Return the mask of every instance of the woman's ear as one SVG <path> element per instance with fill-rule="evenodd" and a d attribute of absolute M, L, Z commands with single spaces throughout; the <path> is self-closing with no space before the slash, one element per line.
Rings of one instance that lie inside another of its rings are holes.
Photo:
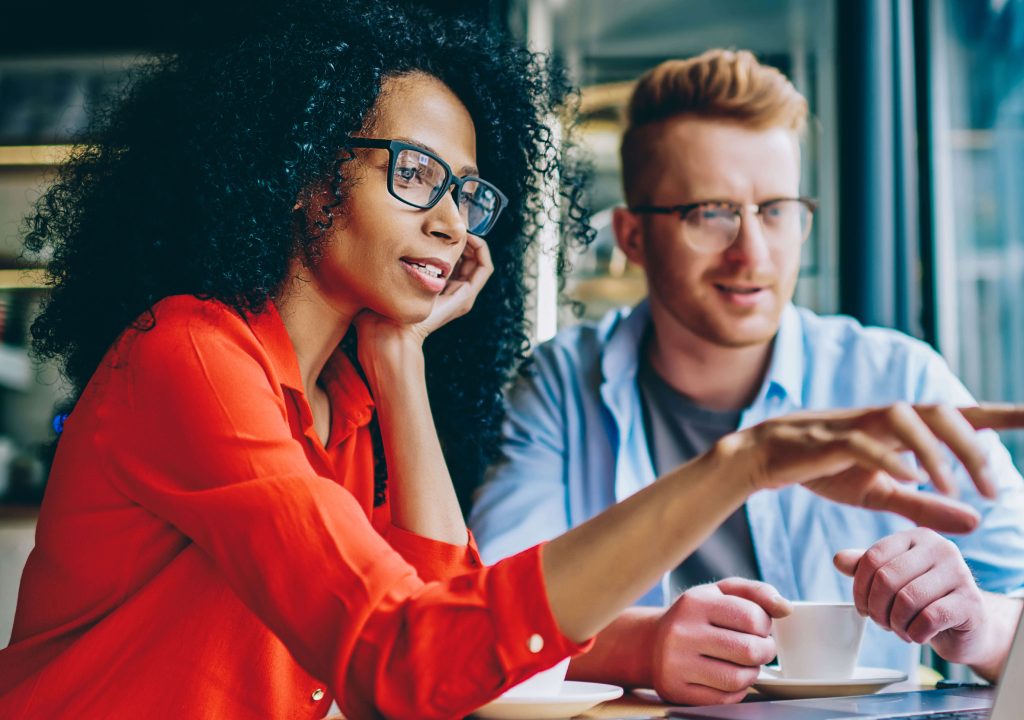
<path fill-rule="evenodd" d="M 295 202 L 293 206 L 293 212 L 297 212 L 304 211 L 312 205 L 312 198 L 315 188 L 305 187 L 300 189 L 295 199 Z"/>
<path fill-rule="evenodd" d="M 629 261 L 640 267 L 644 267 L 645 262 L 643 227 L 639 216 L 631 212 L 628 208 L 619 206 L 613 209 L 612 218 L 613 230 L 616 242 Z"/>

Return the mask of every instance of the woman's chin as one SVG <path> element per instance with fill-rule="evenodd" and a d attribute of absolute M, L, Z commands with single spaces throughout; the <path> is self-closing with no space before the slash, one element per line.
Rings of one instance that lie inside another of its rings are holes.
<path fill-rule="evenodd" d="M 427 302 L 408 303 L 400 306 L 390 308 L 391 312 L 386 315 L 396 322 L 405 325 L 412 325 L 420 323 L 426 320 L 434 310 L 435 300 Z"/>

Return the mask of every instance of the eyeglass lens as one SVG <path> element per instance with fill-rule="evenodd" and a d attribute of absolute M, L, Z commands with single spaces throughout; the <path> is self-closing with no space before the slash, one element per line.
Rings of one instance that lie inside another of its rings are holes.
<path fill-rule="evenodd" d="M 414 149 L 406 148 L 399 151 L 395 160 L 392 184 L 394 191 L 401 199 L 421 207 L 428 207 L 434 204 L 450 186 L 451 179 L 443 165 L 434 157 Z M 458 206 L 468 231 L 474 233 L 486 229 L 491 222 L 499 205 L 499 198 L 493 189 L 475 180 L 464 181 L 458 196 Z"/>
<path fill-rule="evenodd" d="M 393 180 L 394 189 L 406 200 L 417 205 L 426 205 L 430 203 L 442 187 L 447 178 L 444 168 L 427 155 L 404 148 L 399 152 L 395 162 Z"/>
<path fill-rule="evenodd" d="M 684 225 L 687 236 L 690 240 L 704 247 L 726 247 L 734 242 L 739 233 L 742 217 L 737 206 L 730 203 L 704 203 L 692 209 L 685 217 Z M 807 206 L 798 199 L 785 199 L 763 204 L 758 214 L 762 231 L 767 241 L 777 243 L 804 242 L 810 230 L 811 214 Z"/>

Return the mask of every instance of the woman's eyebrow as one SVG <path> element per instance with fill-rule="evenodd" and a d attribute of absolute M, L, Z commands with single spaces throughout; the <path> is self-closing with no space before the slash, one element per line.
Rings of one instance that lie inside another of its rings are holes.
<path fill-rule="evenodd" d="M 441 158 L 441 153 L 426 143 L 414 138 L 406 136 L 395 136 L 395 139 L 411 144 L 428 151 Z M 460 176 L 469 175 L 479 175 L 479 169 L 474 165 L 465 165 L 455 173 Z"/>

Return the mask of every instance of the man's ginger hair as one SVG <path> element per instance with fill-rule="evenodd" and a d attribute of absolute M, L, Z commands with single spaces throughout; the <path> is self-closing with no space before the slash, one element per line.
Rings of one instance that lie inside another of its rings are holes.
<path fill-rule="evenodd" d="M 800 136 L 805 127 L 808 110 L 807 101 L 778 69 L 762 64 L 748 51 L 713 49 L 693 58 L 666 61 L 643 74 L 632 92 L 627 111 L 627 125 L 621 147 L 623 181 L 627 202 L 632 205 L 647 200 L 641 197 L 644 179 L 657 165 L 657 158 L 651 158 L 651 148 L 661 122 L 680 115 L 733 122 L 757 130 L 780 127 Z"/>

